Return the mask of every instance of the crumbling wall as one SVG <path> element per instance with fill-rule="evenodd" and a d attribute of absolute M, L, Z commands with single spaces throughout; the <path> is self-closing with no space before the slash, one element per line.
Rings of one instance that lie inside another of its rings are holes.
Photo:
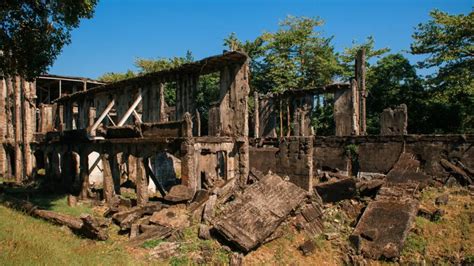
<path fill-rule="evenodd" d="M 407 107 L 405 104 L 401 104 L 393 109 L 389 108 L 384 109 L 380 116 L 380 135 L 400 135 L 407 134 Z"/>
<path fill-rule="evenodd" d="M 315 137 L 314 143 L 313 158 L 314 167 L 318 169 L 329 168 L 342 170 L 346 168 L 347 163 L 346 152 L 348 145 L 354 144 L 357 148 L 359 172 L 387 173 L 392 168 L 402 152 L 408 152 L 414 154 L 421 162 L 421 170 L 430 175 L 435 176 L 440 176 L 443 172 L 443 168 L 440 164 L 441 158 L 447 158 L 459 160 L 468 168 L 474 169 L 474 149 L 472 149 L 474 141 L 474 135 L 405 135 L 403 136 L 365 136 L 343 137 Z"/>
<path fill-rule="evenodd" d="M 334 93 L 335 100 L 334 103 L 334 113 L 335 129 L 336 129 L 335 136 L 350 136 L 352 133 L 352 93 L 351 89 L 346 89 L 344 90 L 339 90 Z"/>
<path fill-rule="evenodd" d="M 273 138 L 277 137 L 276 130 L 277 123 L 276 118 L 276 106 L 273 99 L 264 98 L 259 101 L 259 112 L 258 110 L 259 118 L 259 133 L 257 137 L 264 138 L 268 137 Z"/>
<path fill-rule="evenodd" d="M 256 147 L 250 148 L 250 167 L 265 173 L 271 171 L 282 176 L 288 176 L 291 182 L 306 190 L 310 190 L 312 187 L 313 165 L 313 137 L 286 137 L 281 139 L 278 148 L 274 147 L 254 148 Z"/>
<path fill-rule="evenodd" d="M 30 143 L 31 144 L 36 127 L 36 108 L 34 100 L 36 93 L 36 86 L 34 82 L 30 82 L 18 76 L 14 77 L 2 77 L 0 80 L 0 176 L 15 176 L 16 181 L 19 182 L 26 176 L 31 176 L 33 171 L 33 156 Z"/>

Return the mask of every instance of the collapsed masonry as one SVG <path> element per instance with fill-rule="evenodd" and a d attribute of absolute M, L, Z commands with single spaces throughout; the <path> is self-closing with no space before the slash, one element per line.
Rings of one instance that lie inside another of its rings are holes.
<path fill-rule="evenodd" d="M 381 135 L 367 136 L 365 122 L 365 76 L 363 51 L 358 54 L 355 77 L 351 82 L 265 95 L 253 94 L 253 113 L 249 119 L 249 79 L 248 56 L 239 52 L 227 52 L 222 55 L 211 57 L 173 69 L 158 72 L 110 84 L 97 84 L 93 87 L 82 86 L 59 87 L 59 94 L 39 95 L 35 89 L 40 83 L 4 78 L 1 90 L 3 119 L 10 119 L 7 127 L 2 127 L 2 148 L 0 152 L 0 175 L 22 177 L 43 176 L 70 194 L 70 200 L 102 199 L 110 209 L 105 213 L 124 230 L 129 230 L 132 243 L 138 244 L 151 238 L 168 238 L 189 224 L 188 215 L 201 222 L 199 236 L 209 238 L 214 231 L 245 253 L 276 237 L 275 230 L 290 214 L 295 216 L 297 226 L 312 235 L 323 232 L 322 209 L 326 204 L 379 191 L 375 200 L 370 203 L 353 232 L 351 240 L 361 253 L 372 258 L 398 256 L 411 221 L 418 208 L 412 195 L 405 196 L 406 191 L 417 191 L 419 183 L 446 182 L 472 183 L 474 164 L 473 135 L 407 135 L 407 106 L 384 110 L 381 116 Z M 332 94 L 336 136 L 318 137 L 311 123 L 312 113 L 320 103 L 322 94 Z M 218 101 L 209 104 L 207 114 L 200 114 L 196 99 L 201 77 L 212 73 L 219 73 Z M 137 204 L 120 196 L 124 187 L 135 188 Z M 175 91 L 175 103 L 166 100 L 165 90 L 171 88 Z M 389 236 L 379 229 L 392 224 L 396 230 Z M 391 205 L 400 205 L 399 212 L 386 212 Z M 36 97 L 43 102 L 37 107 L 32 99 Z M 396 221 L 380 218 L 405 217 Z M 401 191 L 399 195 L 391 195 L 393 191 Z M 158 201 L 149 198 L 158 194 Z"/>

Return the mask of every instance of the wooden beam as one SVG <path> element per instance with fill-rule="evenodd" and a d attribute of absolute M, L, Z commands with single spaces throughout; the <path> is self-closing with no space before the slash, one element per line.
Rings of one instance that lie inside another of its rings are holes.
<path fill-rule="evenodd" d="M 131 115 L 142 100 L 142 95 L 143 93 L 140 88 L 139 93 L 139 94 L 137 97 L 134 102 L 126 112 L 120 121 L 118 122 L 117 126 L 123 126 L 126 122 L 130 116 Z"/>
<path fill-rule="evenodd" d="M 139 115 L 136 111 L 137 110 L 133 110 L 133 114 L 136 120 L 140 123 L 142 123 L 142 120 Z"/>
<path fill-rule="evenodd" d="M 95 131 L 101 123 L 106 116 L 107 116 L 110 111 L 114 106 L 115 104 L 115 100 L 112 100 L 101 114 L 99 117 L 92 126 L 90 130 L 90 133 L 91 135 L 95 135 Z"/>

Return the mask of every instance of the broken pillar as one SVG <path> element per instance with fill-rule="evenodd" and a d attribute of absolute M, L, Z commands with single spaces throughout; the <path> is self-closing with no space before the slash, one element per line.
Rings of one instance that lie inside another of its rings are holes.
<path fill-rule="evenodd" d="M 106 203 L 111 204 L 113 200 L 114 194 L 114 181 L 112 176 L 112 172 L 109 159 L 109 155 L 105 153 L 101 153 L 101 158 L 103 169 L 102 173 L 103 175 L 103 197 Z"/>
<path fill-rule="evenodd" d="M 405 104 L 401 104 L 393 109 L 389 108 L 384 109 L 380 116 L 380 135 L 403 135 L 407 134 L 407 107 Z"/>
<path fill-rule="evenodd" d="M 263 138 L 277 138 L 276 128 L 277 124 L 276 117 L 276 107 L 273 99 L 267 98 L 260 98 L 259 103 L 259 133 L 258 137 Z"/>
<path fill-rule="evenodd" d="M 355 84 L 354 80 L 352 88 L 337 90 L 334 94 L 334 107 L 335 135 L 338 136 L 343 136 L 358 135 L 359 131 L 358 126 L 358 104 L 356 94 L 357 96 Z"/>
<path fill-rule="evenodd" d="M 80 176 L 81 184 L 80 199 L 84 200 L 88 198 L 89 182 L 89 151 L 88 149 L 84 149 L 80 151 Z"/>
<path fill-rule="evenodd" d="M 144 206 L 148 201 L 148 178 L 145 167 L 144 162 L 145 162 L 144 158 L 140 157 L 139 157 L 137 158 L 136 159 L 136 184 L 137 204 L 140 206 Z"/>

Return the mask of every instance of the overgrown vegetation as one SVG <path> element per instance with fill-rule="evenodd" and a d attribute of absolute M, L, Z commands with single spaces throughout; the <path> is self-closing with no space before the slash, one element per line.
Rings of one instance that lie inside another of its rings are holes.
<path fill-rule="evenodd" d="M 81 19 L 92 17 L 98 0 L 68 0 L 36 1 L 22 0 L 8 1 L 3 1 L 0 5 L 0 73 L 10 75 L 20 75 L 26 78 L 32 79 L 45 72 L 60 53 L 64 45 L 70 44 L 71 31 L 79 26 Z"/>

